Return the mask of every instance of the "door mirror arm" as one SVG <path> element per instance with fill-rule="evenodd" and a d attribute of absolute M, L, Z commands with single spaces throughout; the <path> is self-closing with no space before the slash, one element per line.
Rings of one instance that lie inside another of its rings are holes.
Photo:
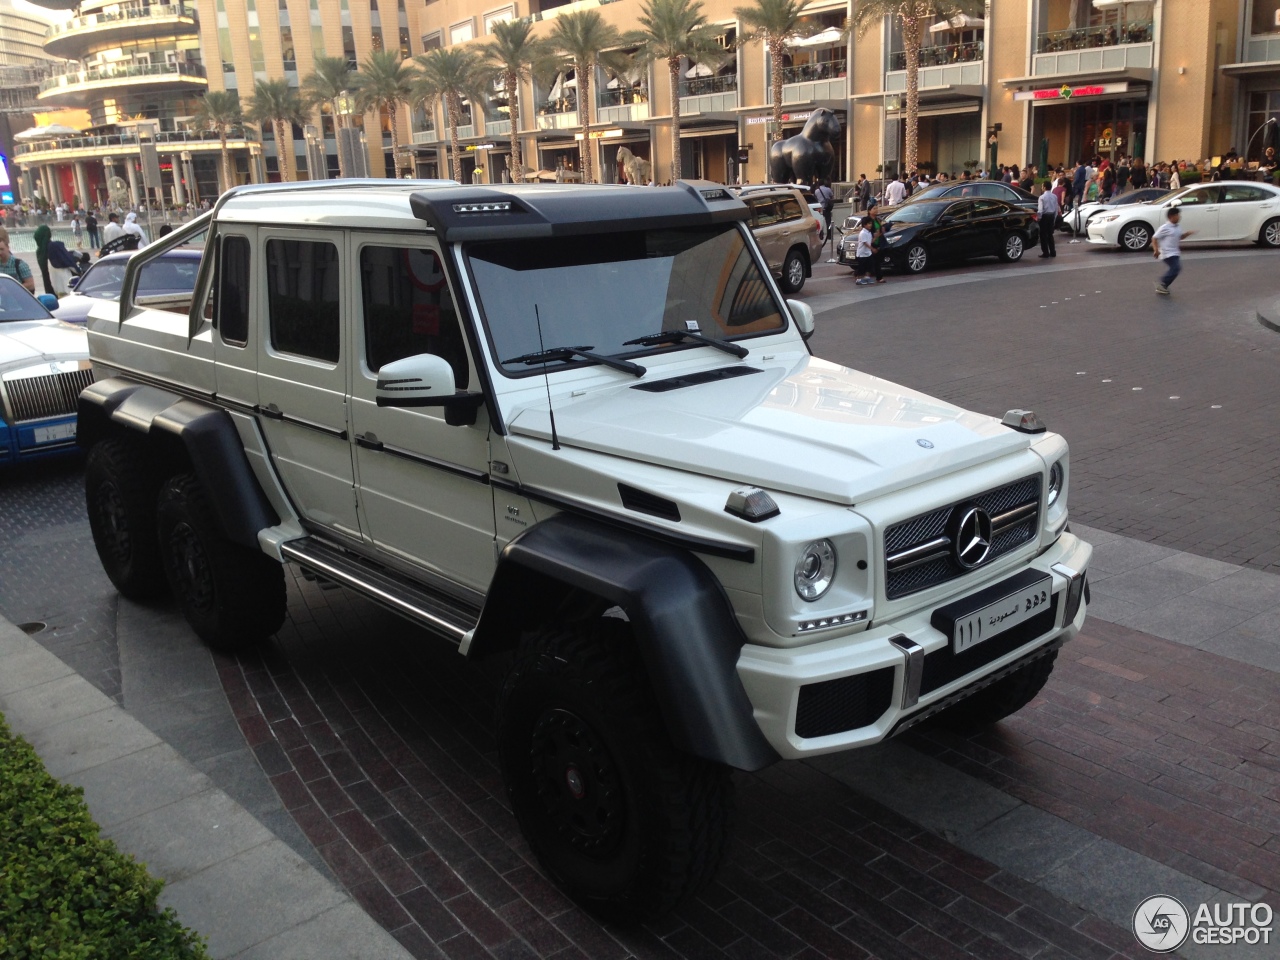
<path fill-rule="evenodd" d="M 451 426 L 470 426 L 476 423 L 478 409 L 484 405 L 484 393 L 459 391 L 451 395 L 414 397 L 410 396 L 390 397 L 380 395 L 376 397 L 376 406 L 383 407 L 418 408 L 439 406 L 444 408 L 446 423 Z"/>
<path fill-rule="evenodd" d="M 457 390 L 453 368 L 445 358 L 431 354 L 417 354 L 384 365 L 378 370 L 374 401 L 378 407 L 422 408 L 427 407 L 444 407 L 446 424 L 452 426 L 469 426 L 475 424 L 478 410 L 484 403 L 484 394 Z"/>

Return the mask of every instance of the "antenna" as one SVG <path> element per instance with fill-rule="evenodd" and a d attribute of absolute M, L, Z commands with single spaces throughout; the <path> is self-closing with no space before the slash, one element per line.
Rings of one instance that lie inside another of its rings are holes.
<path fill-rule="evenodd" d="M 547 396 L 551 427 L 552 449 L 557 451 L 560 449 L 554 412 L 549 385 L 549 376 L 547 370 L 547 362 L 544 355 L 542 367 Z M 545 354 L 545 344 L 544 344 L 538 305 L 535 302 L 535 315 L 539 341 L 539 351 Z"/>

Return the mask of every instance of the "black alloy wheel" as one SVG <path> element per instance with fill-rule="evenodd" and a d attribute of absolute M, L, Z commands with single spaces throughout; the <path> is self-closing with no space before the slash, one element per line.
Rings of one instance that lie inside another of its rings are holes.
<path fill-rule="evenodd" d="M 167 589 L 156 534 L 156 499 L 159 481 L 142 440 L 122 437 L 96 443 L 90 452 L 85 467 L 86 508 L 92 536 L 104 570 L 118 591 L 130 600 L 147 600 L 163 595 Z"/>

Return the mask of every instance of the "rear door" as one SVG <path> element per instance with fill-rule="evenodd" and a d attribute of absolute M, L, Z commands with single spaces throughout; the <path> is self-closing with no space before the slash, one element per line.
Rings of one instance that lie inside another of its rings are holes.
<path fill-rule="evenodd" d="M 1232 181 L 1221 184 L 1222 196 L 1219 220 L 1219 237 L 1225 240 L 1256 239 L 1265 220 L 1275 215 L 1276 203 L 1275 197 L 1268 189 L 1252 184 Z"/>
<path fill-rule="evenodd" d="M 752 227 L 753 233 L 771 271 L 776 274 L 780 271 L 784 254 L 780 249 L 780 234 L 778 202 L 775 196 L 747 198 L 747 202 L 752 214 Z"/>

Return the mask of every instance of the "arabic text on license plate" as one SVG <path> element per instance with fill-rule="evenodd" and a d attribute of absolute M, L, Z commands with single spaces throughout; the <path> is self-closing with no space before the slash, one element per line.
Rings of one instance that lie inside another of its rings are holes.
<path fill-rule="evenodd" d="M 44 427 L 36 427 L 33 432 L 36 443 L 46 443 L 74 438 L 76 434 L 76 423 L 73 422 Z"/>
<path fill-rule="evenodd" d="M 1052 579 L 1047 577 L 956 621 L 953 640 L 954 652 L 959 653 L 1002 633 L 1049 608 L 1052 598 Z"/>

